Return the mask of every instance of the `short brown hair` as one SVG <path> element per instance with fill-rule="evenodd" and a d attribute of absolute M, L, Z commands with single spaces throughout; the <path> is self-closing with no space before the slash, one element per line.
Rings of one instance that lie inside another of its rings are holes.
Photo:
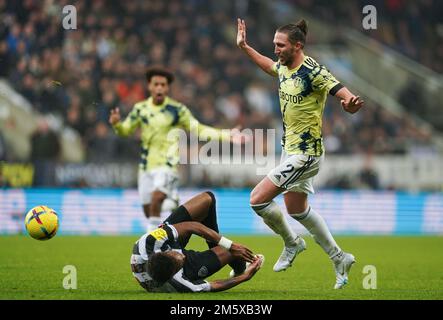
<path fill-rule="evenodd" d="M 174 77 L 173 73 L 166 69 L 161 67 L 152 67 L 148 69 L 147 68 L 146 75 L 145 73 L 147 82 L 150 82 L 152 77 L 155 76 L 161 76 L 166 78 L 168 82 L 168 84 L 170 84 L 174 81 Z"/>

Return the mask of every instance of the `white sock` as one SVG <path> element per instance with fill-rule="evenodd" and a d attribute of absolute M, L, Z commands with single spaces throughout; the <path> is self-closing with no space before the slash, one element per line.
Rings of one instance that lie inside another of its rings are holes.
<path fill-rule="evenodd" d="M 149 233 L 154 230 L 158 228 L 158 227 L 162 222 L 162 221 L 161 217 L 150 217 L 148 218 L 147 233 Z"/>
<path fill-rule="evenodd" d="M 161 208 L 161 212 L 169 211 L 167 212 L 169 212 L 178 207 L 178 201 L 174 200 L 170 198 L 166 198 L 163 202 Z"/>
<path fill-rule="evenodd" d="M 251 205 L 252 209 L 260 216 L 264 219 L 263 220 L 273 231 L 281 236 L 285 243 L 285 246 L 295 246 L 298 236 L 290 227 L 285 217 L 281 211 L 278 205 L 273 201 L 270 202 L 256 205 Z"/>
<path fill-rule="evenodd" d="M 341 256 L 340 254 L 342 251 L 335 241 L 332 235 L 329 230 L 327 225 L 324 219 L 316 212 L 309 206 L 306 211 L 298 214 L 291 214 L 289 215 L 299 222 L 310 232 L 314 239 L 322 248 L 328 255 L 333 261 L 337 257 Z"/>

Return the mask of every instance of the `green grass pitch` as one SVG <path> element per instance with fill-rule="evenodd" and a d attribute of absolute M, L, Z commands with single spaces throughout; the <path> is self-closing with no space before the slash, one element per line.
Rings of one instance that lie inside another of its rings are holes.
<path fill-rule="evenodd" d="M 257 253 L 263 253 L 266 258 L 265 264 L 253 279 L 230 290 L 218 293 L 182 294 L 154 294 L 145 292 L 134 280 L 130 271 L 129 260 L 133 244 L 139 237 L 129 236 L 101 237 L 81 236 L 59 236 L 47 241 L 38 241 L 26 236 L 0 236 L 0 299 L 156 299 L 193 300 L 198 299 L 261 300 L 342 299 L 443 299 L 443 237 L 418 237 L 356 236 L 337 237 L 337 241 L 345 251 L 353 252 L 358 262 L 352 268 L 348 286 L 342 290 L 332 290 L 335 278 L 331 262 L 321 249 L 310 237 L 306 237 L 308 248 L 296 260 L 291 268 L 284 272 L 274 273 L 271 268 L 282 250 L 282 241 L 276 236 L 229 236 L 235 241 L 246 244 Z M 78 288 L 74 290 L 65 290 L 62 285 L 65 275 L 62 270 L 65 265 L 74 265 L 77 270 Z M 369 290 L 362 288 L 365 275 L 362 270 L 366 264 L 376 266 L 377 278 L 377 289 Z M 199 250 L 205 249 L 205 245 L 201 239 L 193 239 L 188 247 Z M 230 270 L 226 267 L 211 278 L 226 278 Z"/>

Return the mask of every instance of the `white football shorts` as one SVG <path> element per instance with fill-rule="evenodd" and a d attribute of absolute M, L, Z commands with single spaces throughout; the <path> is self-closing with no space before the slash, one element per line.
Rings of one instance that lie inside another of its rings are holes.
<path fill-rule="evenodd" d="M 308 155 L 289 155 L 283 150 L 281 157 L 281 161 L 280 165 L 270 171 L 267 177 L 278 187 L 286 189 L 284 193 L 289 191 L 292 192 L 300 192 L 308 194 L 312 194 L 315 193 L 313 185 L 313 180 L 319 171 L 324 158 L 324 154 L 319 157 Z"/>
<path fill-rule="evenodd" d="M 157 190 L 163 192 L 167 197 L 163 203 L 162 210 L 168 210 L 166 207 L 169 205 L 175 208 L 178 204 L 178 190 L 179 178 L 177 172 L 168 168 L 158 168 L 148 171 L 139 171 L 138 178 L 138 190 L 141 202 L 144 206 L 151 203 L 152 193 Z"/>

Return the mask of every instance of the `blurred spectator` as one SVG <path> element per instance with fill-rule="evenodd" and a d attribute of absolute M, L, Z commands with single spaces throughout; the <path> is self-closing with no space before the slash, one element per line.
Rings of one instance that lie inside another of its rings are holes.
<path fill-rule="evenodd" d="M 5 139 L 4 139 L 2 131 L 0 131 L 0 161 L 6 161 L 7 159 L 7 148 Z"/>
<path fill-rule="evenodd" d="M 380 185 L 378 176 L 377 172 L 373 169 L 372 156 L 372 154 L 367 154 L 366 157 L 364 165 L 358 176 L 359 180 L 358 183 L 358 187 L 362 189 L 367 189 L 376 190 L 380 189 Z"/>
<path fill-rule="evenodd" d="M 43 80 L 42 90 L 40 94 L 38 103 L 39 107 L 39 111 L 45 114 L 50 113 L 55 114 L 61 116 L 65 114 L 64 100 L 64 96 L 63 89 L 59 89 L 59 84 L 49 77 L 45 77 Z"/>
<path fill-rule="evenodd" d="M 58 137 L 56 133 L 50 129 L 48 122 L 45 118 L 39 118 L 37 128 L 31 138 L 31 143 L 32 147 L 31 152 L 31 160 L 50 160 L 54 161 L 58 158 L 60 150 L 60 146 Z"/>
<path fill-rule="evenodd" d="M 88 142 L 88 160 L 92 162 L 105 162 L 114 159 L 116 152 L 116 139 L 117 139 L 115 135 L 110 135 L 109 132 L 110 131 L 107 124 L 103 122 L 98 122 L 95 127 L 94 133 Z"/>
<path fill-rule="evenodd" d="M 377 22 L 380 26 L 376 29 L 366 30 L 361 28 L 362 8 L 370 2 L 353 0 L 335 1 L 301 0 L 286 0 L 287 3 L 295 4 L 311 12 L 316 13 L 317 17 L 336 25 L 347 25 L 363 32 L 381 42 L 417 61 L 438 73 L 443 73 L 443 33 L 442 29 L 443 19 L 443 2 L 439 0 L 427 0 L 423 1 L 409 0 L 392 0 L 374 1 L 373 5 L 377 8 Z"/>
<path fill-rule="evenodd" d="M 272 116 L 273 111 L 271 94 L 263 84 L 259 82 L 253 82 L 245 89 L 245 96 L 249 105 L 256 111 L 268 116 Z"/>
<path fill-rule="evenodd" d="M 11 65 L 10 60 L 11 51 L 9 50 L 8 45 L 6 41 L 0 41 L 0 78 L 8 76 Z"/>
<path fill-rule="evenodd" d="M 277 92 L 277 81 L 257 78 L 255 68 L 241 54 L 235 44 L 235 16 L 247 14 L 248 27 L 259 29 L 259 33 L 252 33 L 250 40 L 259 50 L 272 58 L 272 34 L 276 24 L 271 17 L 257 20 L 270 10 L 266 2 L 249 0 L 241 3 L 213 1 L 141 0 L 126 1 L 104 0 L 92 1 L 76 0 L 70 1 L 77 9 L 79 30 L 67 31 L 60 27 L 61 5 L 55 1 L 0 1 L 0 77 L 4 77 L 41 112 L 57 116 L 81 135 L 90 161 L 138 161 L 138 138 L 118 139 L 105 125 L 111 108 L 119 106 L 123 117 L 132 109 L 134 103 L 147 97 L 144 70 L 152 64 L 167 65 L 177 78 L 171 89 L 171 96 L 187 104 L 198 119 L 212 126 L 227 127 L 240 124 L 245 128 L 275 128 L 281 135 L 282 125 Z M 326 152 L 340 154 L 363 153 L 369 150 L 375 154 L 404 153 L 431 145 L 431 136 L 419 128 L 414 121 L 393 116 L 382 108 L 369 102 L 360 113 L 352 116 L 345 113 L 337 101 L 329 98 L 323 121 L 324 137 Z M 441 17 L 438 13 L 442 3 L 436 0 L 428 0 L 417 3 L 413 1 L 377 1 L 389 18 L 380 20 L 384 27 L 372 33 L 381 41 L 413 57 L 437 71 L 442 71 L 443 46 L 441 42 Z M 310 10 L 325 19 L 333 19 L 333 23 L 361 24 L 360 1 L 339 1 L 287 0 Z M 34 139 L 39 146 L 33 146 L 32 161 L 39 161 L 46 156 L 54 162 L 60 149 L 55 134 L 40 124 L 39 132 Z M 412 93 L 405 88 L 405 99 Z M 411 108 L 420 105 L 410 103 Z M 345 186 L 344 180 L 338 183 Z"/>
<path fill-rule="evenodd" d="M 426 106 L 423 95 L 423 91 L 421 88 L 421 84 L 416 81 L 412 80 L 407 83 L 403 89 L 399 92 L 398 99 L 401 104 L 406 107 L 407 111 L 408 111 L 416 115 L 423 115 L 425 116 L 428 111 L 423 109 L 424 106 Z"/>
<path fill-rule="evenodd" d="M 326 182 L 324 187 L 328 189 L 340 189 L 347 190 L 354 189 L 354 185 L 349 176 L 347 175 L 336 175 L 332 177 Z"/>
<path fill-rule="evenodd" d="M 31 160 L 34 166 L 34 186 L 47 186 L 54 185 L 55 164 L 59 157 L 61 149 L 59 139 L 56 133 L 50 129 L 48 122 L 45 118 L 42 117 L 38 119 L 37 128 L 31 138 Z"/>
<path fill-rule="evenodd" d="M 362 188 L 367 189 L 376 190 L 380 189 L 380 186 L 378 177 L 377 172 L 370 167 L 364 167 L 361 172 L 360 170 L 359 176 L 360 180 L 360 184 L 359 188 L 364 189 Z"/>

